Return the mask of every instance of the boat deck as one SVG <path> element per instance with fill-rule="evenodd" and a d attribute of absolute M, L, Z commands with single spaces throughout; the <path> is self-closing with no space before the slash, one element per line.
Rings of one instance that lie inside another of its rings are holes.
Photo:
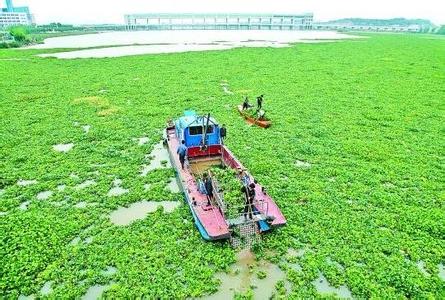
<path fill-rule="evenodd" d="M 229 222 L 233 225 L 241 224 L 244 220 L 244 215 L 235 220 L 226 220 L 216 203 L 207 204 L 207 197 L 199 191 L 198 183 L 196 181 L 195 176 L 199 176 L 211 166 L 224 164 L 229 167 L 236 169 L 240 168 L 244 169 L 243 165 L 241 164 L 225 145 L 218 145 L 218 149 L 213 148 L 208 150 L 209 155 L 202 155 L 198 158 L 190 158 L 182 170 L 179 158 L 176 152 L 179 146 L 179 141 L 175 134 L 175 128 L 169 128 L 167 131 L 167 140 L 168 148 L 172 164 L 177 171 L 180 185 L 185 193 L 187 202 L 195 219 L 195 222 L 204 239 L 210 240 L 225 239 L 230 237 Z M 256 184 L 256 203 L 255 207 L 256 211 L 254 218 L 259 225 L 260 231 L 266 231 L 273 227 L 277 227 L 285 224 L 286 220 L 278 207 L 271 197 L 264 192 L 262 185 Z M 271 219 L 271 222 L 266 222 L 266 218 Z M 254 182 L 253 176 L 250 182 Z M 215 151 L 220 154 L 214 155 Z"/>
<path fill-rule="evenodd" d="M 187 201 L 195 216 L 201 224 L 196 225 L 201 225 L 206 232 L 205 233 L 201 232 L 205 238 L 207 235 L 210 240 L 228 238 L 230 235 L 227 224 L 218 207 L 213 205 L 207 206 L 207 196 L 199 192 L 197 183 L 193 175 L 193 162 L 189 164 L 185 165 L 184 169 L 181 169 L 179 158 L 175 151 L 179 146 L 179 142 L 175 135 L 174 129 L 167 132 L 168 136 L 168 141 L 167 141 L 172 162 L 178 172 L 180 183 L 186 195 Z M 195 173 L 197 170 L 195 167 Z"/>

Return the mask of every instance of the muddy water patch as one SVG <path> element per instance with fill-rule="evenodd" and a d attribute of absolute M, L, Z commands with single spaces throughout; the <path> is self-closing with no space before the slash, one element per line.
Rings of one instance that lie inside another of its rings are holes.
<path fill-rule="evenodd" d="M 300 160 L 296 160 L 294 164 L 297 168 L 310 168 L 311 166 L 312 165 L 308 162 Z"/>
<path fill-rule="evenodd" d="M 44 296 L 45 296 L 49 295 L 52 291 L 52 281 L 47 281 L 43 286 L 40 291 L 40 294 Z"/>
<path fill-rule="evenodd" d="M 109 191 L 107 195 L 110 197 L 120 196 L 129 192 L 129 190 L 127 189 L 122 188 L 120 185 L 122 184 L 122 180 L 120 179 L 115 179 L 113 182 L 113 186 Z"/>
<path fill-rule="evenodd" d="M 93 180 L 88 180 L 84 181 L 84 182 L 80 184 L 75 187 L 76 190 L 80 190 L 96 184 L 97 183 Z"/>
<path fill-rule="evenodd" d="M 220 84 L 222 88 L 224 93 L 229 95 L 233 95 L 234 94 L 230 89 L 229 84 L 227 82 L 223 82 Z"/>
<path fill-rule="evenodd" d="M 155 145 L 152 151 L 146 158 L 150 158 L 150 164 L 148 165 L 143 165 L 142 171 L 141 172 L 141 176 L 145 176 L 151 171 L 157 169 L 166 168 L 170 168 L 172 167 L 170 162 L 168 150 L 164 147 L 162 140 L 161 142 Z"/>
<path fill-rule="evenodd" d="M 438 264 L 438 268 L 439 270 L 438 274 L 439 278 L 443 280 L 444 282 L 445 280 L 445 265 L 443 264 Z"/>
<path fill-rule="evenodd" d="M 37 199 L 40 200 L 45 200 L 51 197 L 53 193 L 52 191 L 41 191 L 43 192 L 39 192 L 36 196 Z"/>
<path fill-rule="evenodd" d="M 66 185 L 58 185 L 57 188 L 58 191 L 64 191 L 66 187 Z"/>
<path fill-rule="evenodd" d="M 171 178 L 169 182 L 165 188 L 173 193 L 178 193 L 180 192 L 180 188 L 176 178 Z"/>
<path fill-rule="evenodd" d="M 30 201 L 26 201 L 22 203 L 21 203 L 19 207 L 19 209 L 23 210 L 27 210 L 28 209 L 28 205 L 32 202 Z"/>
<path fill-rule="evenodd" d="M 79 237 L 75 237 L 74 239 L 70 241 L 70 245 L 73 246 L 78 245 L 81 240 L 81 238 Z"/>
<path fill-rule="evenodd" d="M 66 153 L 70 151 L 74 146 L 74 143 L 69 143 L 67 144 L 61 144 L 53 145 L 53 150 L 58 151 L 56 152 L 61 152 Z"/>
<path fill-rule="evenodd" d="M 421 260 L 416 263 L 417 267 L 422 274 L 427 277 L 431 276 L 430 275 L 425 268 L 425 262 Z"/>
<path fill-rule="evenodd" d="M 301 257 L 306 253 L 306 249 L 303 248 L 299 249 L 289 248 L 287 251 L 287 256 L 292 257 Z"/>
<path fill-rule="evenodd" d="M 143 200 L 138 202 L 133 203 L 128 207 L 121 207 L 114 211 L 110 215 L 110 219 L 113 224 L 121 226 L 126 226 L 130 225 L 133 221 L 144 219 L 148 214 L 156 211 L 159 207 L 163 207 L 165 213 L 170 213 L 180 205 L 180 201 L 147 201 Z"/>
<path fill-rule="evenodd" d="M 326 260 L 326 261 L 329 265 L 333 265 L 334 266 L 341 271 L 344 271 L 345 270 L 344 266 L 339 263 L 338 262 L 333 260 L 329 257 Z"/>
<path fill-rule="evenodd" d="M 101 298 L 102 294 L 111 287 L 114 282 L 110 282 L 109 284 L 105 285 L 99 285 L 97 284 L 90 287 L 87 291 L 85 295 L 83 295 L 81 299 L 84 300 L 95 300 Z"/>
<path fill-rule="evenodd" d="M 205 297 L 205 299 L 232 299 L 236 293 L 244 293 L 253 288 L 254 299 L 270 299 L 274 293 L 276 283 L 281 280 L 285 280 L 286 276 L 285 272 L 281 270 L 278 266 L 266 261 L 256 261 L 253 253 L 249 249 L 245 249 L 237 254 L 237 262 L 229 268 L 229 273 L 218 273 L 214 276 L 221 281 L 221 285 L 216 293 Z M 287 284 L 287 289 L 290 289 L 289 284 Z"/>
<path fill-rule="evenodd" d="M 89 132 L 91 128 L 91 126 L 89 125 L 85 125 L 83 126 L 82 127 L 82 128 L 85 133 L 89 133 Z"/>
<path fill-rule="evenodd" d="M 21 179 L 17 181 L 17 185 L 20 186 L 25 186 L 37 184 L 39 182 L 36 180 L 25 180 Z"/>
<path fill-rule="evenodd" d="M 118 186 L 110 189 L 107 195 L 110 197 L 116 196 L 120 196 L 129 192 L 129 190 L 127 189 L 125 189 L 119 186 Z"/>
<path fill-rule="evenodd" d="M 83 201 L 81 202 L 79 202 L 72 207 L 82 209 L 87 207 L 88 205 L 88 203 Z"/>
<path fill-rule="evenodd" d="M 320 272 L 318 278 L 315 279 L 312 283 L 316 289 L 319 294 L 335 294 L 337 297 L 345 299 L 352 299 L 352 295 L 351 292 L 347 286 L 343 285 L 339 286 L 341 287 L 336 288 L 330 285 L 330 284 L 324 275 Z"/>
<path fill-rule="evenodd" d="M 107 268 L 101 272 L 102 275 L 107 276 L 111 276 L 115 274 L 116 274 L 117 270 L 118 269 L 112 266 L 107 266 Z"/>
<path fill-rule="evenodd" d="M 133 141 L 137 141 L 139 146 L 145 145 L 145 144 L 149 142 L 149 138 L 147 137 L 142 137 L 138 138 L 134 138 Z"/>
<path fill-rule="evenodd" d="M 298 272 L 302 272 L 303 269 L 299 263 L 288 263 L 288 266 L 292 269 Z"/>
<path fill-rule="evenodd" d="M 32 295 L 27 296 L 22 294 L 22 296 L 21 294 L 18 298 L 18 300 L 33 300 L 36 298 L 34 297 L 36 296 Z"/>

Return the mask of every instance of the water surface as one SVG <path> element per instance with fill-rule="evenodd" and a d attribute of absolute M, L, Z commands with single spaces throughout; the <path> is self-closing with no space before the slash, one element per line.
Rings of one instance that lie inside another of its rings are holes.
<path fill-rule="evenodd" d="M 112 32 L 74 36 L 69 36 L 50 38 L 45 40 L 44 44 L 30 46 L 29 48 L 39 49 L 62 48 L 85 48 L 104 47 L 99 49 L 90 49 L 66 52 L 44 54 L 38 55 L 44 57 L 55 57 L 64 59 L 79 58 L 91 58 L 114 57 L 133 55 L 198 51 L 223 50 L 240 47 L 288 47 L 291 43 L 325 42 L 358 37 L 330 31 L 292 31 L 270 30 L 173 30 L 169 31 L 146 31 Z"/>

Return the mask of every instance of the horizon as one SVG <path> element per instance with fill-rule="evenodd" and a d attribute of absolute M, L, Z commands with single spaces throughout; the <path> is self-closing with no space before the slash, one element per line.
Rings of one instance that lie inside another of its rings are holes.
<path fill-rule="evenodd" d="M 396 18 L 415 19 L 426 19 L 437 25 L 445 25 L 445 14 L 439 13 L 445 10 L 445 4 L 436 0 L 427 0 L 422 2 L 408 3 L 399 0 L 390 2 L 382 0 L 373 1 L 369 0 L 354 3 L 344 0 L 339 0 L 334 3 L 324 0 L 309 1 L 305 0 L 297 3 L 285 0 L 279 0 L 272 2 L 264 2 L 259 5 L 253 0 L 246 0 L 241 4 L 234 0 L 221 1 L 210 3 L 203 0 L 193 0 L 187 1 L 169 0 L 153 3 L 142 3 L 138 0 L 128 0 L 118 5 L 113 1 L 97 0 L 93 2 L 84 0 L 56 2 L 49 0 L 13 0 L 14 6 L 28 6 L 38 25 L 53 23 L 59 23 L 77 25 L 94 25 L 103 24 L 124 25 L 124 15 L 128 14 L 163 13 L 239 13 L 262 14 L 266 13 L 273 14 L 296 14 L 313 13 L 315 22 L 324 22 L 347 18 L 374 19 L 392 19 Z M 2 7 L 6 6 L 6 1 L 2 0 Z M 84 13 L 87 7 L 88 14 Z"/>

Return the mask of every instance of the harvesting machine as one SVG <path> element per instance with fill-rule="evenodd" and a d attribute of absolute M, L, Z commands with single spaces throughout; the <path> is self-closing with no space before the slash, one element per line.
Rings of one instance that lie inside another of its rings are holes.
<path fill-rule="evenodd" d="M 230 239 L 233 245 L 249 244 L 260 239 L 260 233 L 267 232 L 274 228 L 286 224 L 286 220 L 277 205 L 260 184 L 256 183 L 254 189 L 254 199 L 249 201 L 247 192 L 244 199 L 240 199 L 240 207 L 229 207 L 224 198 L 224 192 L 220 187 L 217 177 L 211 174 L 211 168 L 216 166 L 233 169 L 237 171 L 244 169 L 243 165 L 221 141 L 219 124 L 210 115 L 204 116 L 198 116 L 194 111 L 185 111 L 184 115 L 173 121 L 169 121 L 165 133 L 165 140 L 172 165 L 176 171 L 178 183 L 185 195 L 185 199 L 193 216 L 197 228 L 204 239 L 210 241 Z M 213 198 L 208 202 L 206 190 L 202 188 L 201 178 L 204 173 L 208 173 L 213 189 Z M 177 151 L 183 140 L 185 142 L 187 158 L 184 168 L 182 168 Z M 237 211 L 236 215 L 228 215 L 229 211 Z M 250 182 L 254 182 L 253 178 L 246 173 Z M 235 172 L 231 172 L 237 178 L 242 182 Z"/>

